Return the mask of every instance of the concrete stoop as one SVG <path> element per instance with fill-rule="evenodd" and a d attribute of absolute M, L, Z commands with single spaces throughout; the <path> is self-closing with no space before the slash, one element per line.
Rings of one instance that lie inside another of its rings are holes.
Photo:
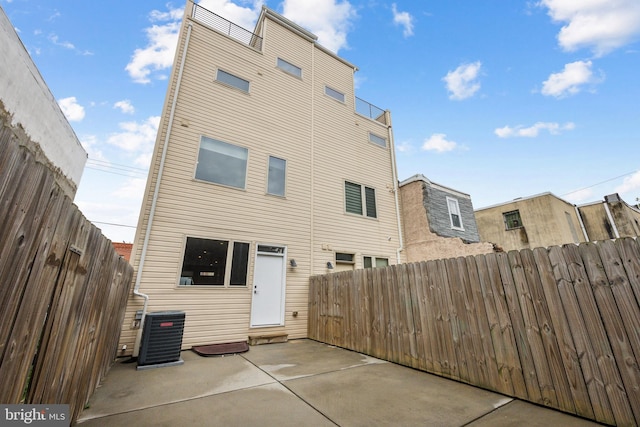
<path fill-rule="evenodd" d="M 250 335 L 248 338 L 248 342 L 250 346 L 254 346 L 259 345 L 277 343 L 284 343 L 288 341 L 288 334 L 280 333 L 273 333 L 269 334 Z"/>

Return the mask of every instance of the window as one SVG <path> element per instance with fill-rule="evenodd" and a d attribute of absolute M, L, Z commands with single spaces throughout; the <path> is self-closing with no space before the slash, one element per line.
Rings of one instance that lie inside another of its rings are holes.
<path fill-rule="evenodd" d="M 277 67 L 288 73 L 300 78 L 302 77 L 302 69 L 280 58 L 277 58 Z"/>
<path fill-rule="evenodd" d="M 248 149 L 202 136 L 201 140 L 195 177 L 197 179 L 238 188 L 245 188 Z"/>
<path fill-rule="evenodd" d="M 514 229 L 517 228 L 522 227 L 522 222 L 520 217 L 519 210 L 515 210 L 509 212 L 503 213 L 504 223 L 505 221 L 506 230 Z"/>
<path fill-rule="evenodd" d="M 361 215 L 365 215 L 371 218 L 377 218 L 376 202 L 375 195 L 375 189 L 346 181 L 345 182 L 345 204 L 346 212 Z"/>
<path fill-rule="evenodd" d="M 180 279 L 180 285 L 202 285 L 225 286 L 246 286 L 249 254 L 249 243 L 187 237 L 185 250 Z"/>
<path fill-rule="evenodd" d="M 327 86 L 325 86 L 325 94 L 343 103 L 345 102 L 345 95 L 342 93 Z"/>
<path fill-rule="evenodd" d="M 384 148 L 386 148 L 386 138 L 381 137 L 372 133 L 369 133 L 369 141 Z"/>
<path fill-rule="evenodd" d="M 462 220 L 459 207 L 458 200 L 448 197 L 446 197 L 449 214 L 450 220 L 451 228 L 456 229 L 463 230 Z"/>
<path fill-rule="evenodd" d="M 355 262 L 354 259 L 354 254 L 348 253 L 337 253 L 336 252 L 335 257 L 337 263 L 347 263 L 352 264 Z"/>
<path fill-rule="evenodd" d="M 218 68 L 216 75 L 216 80 L 227 85 L 231 86 L 248 93 L 249 91 L 249 85 L 250 85 L 249 81 L 243 79 L 219 69 Z"/>
<path fill-rule="evenodd" d="M 364 255 L 363 260 L 364 268 L 371 268 L 386 267 L 389 265 L 388 260 L 388 258 L 379 257 L 365 256 Z"/>
<path fill-rule="evenodd" d="M 283 196 L 285 195 L 286 162 L 285 160 L 270 156 L 269 159 L 268 174 L 268 178 L 267 193 L 272 195 Z"/>

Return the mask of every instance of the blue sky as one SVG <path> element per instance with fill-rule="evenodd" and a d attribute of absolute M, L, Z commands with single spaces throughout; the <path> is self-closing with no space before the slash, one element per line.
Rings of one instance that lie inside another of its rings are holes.
<path fill-rule="evenodd" d="M 357 66 L 355 95 L 392 112 L 399 179 L 419 173 L 438 183 L 470 194 L 476 209 L 549 191 L 575 204 L 602 200 L 605 195 L 617 192 L 632 205 L 640 195 L 640 4 L 639 0 L 442 1 L 314 0 L 254 1 L 202 0 L 201 5 L 251 30 L 263 3 L 316 34 L 320 43 Z M 90 156 L 75 200 L 82 212 L 113 240 L 132 242 L 175 47 L 184 2 L 89 2 L 50 0 L 0 0 L 3 8 Z"/>

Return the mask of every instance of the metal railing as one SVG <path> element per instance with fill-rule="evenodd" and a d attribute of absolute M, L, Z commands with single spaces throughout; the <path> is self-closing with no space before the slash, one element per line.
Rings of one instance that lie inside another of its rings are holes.
<path fill-rule="evenodd" d="M 197 4 L 194 4 L 192 17 L 198 21 L 243 43 L 260 51 L 262 47 L 262 37 L 261 37 L 246 29 L 220 16 Z"/>
<path fill-rule="evenodd" d="M 382 109 L 360 98 L 356 97 L 356 104 L 355 108 L 357 113 L 377 121 L 386 125 L 386 119 L 385 110 Z"/>

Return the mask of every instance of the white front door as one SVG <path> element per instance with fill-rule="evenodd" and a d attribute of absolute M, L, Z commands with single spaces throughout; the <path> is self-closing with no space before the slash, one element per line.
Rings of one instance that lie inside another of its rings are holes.
<path fill-rule="evenodd" d="M 282 325 L 284 321 L 285 279 L 285 248 L 280 246 L 264 245 L 258 245 L 254 273 L 253 282 L 251 316 L 251 327 Z"/>

